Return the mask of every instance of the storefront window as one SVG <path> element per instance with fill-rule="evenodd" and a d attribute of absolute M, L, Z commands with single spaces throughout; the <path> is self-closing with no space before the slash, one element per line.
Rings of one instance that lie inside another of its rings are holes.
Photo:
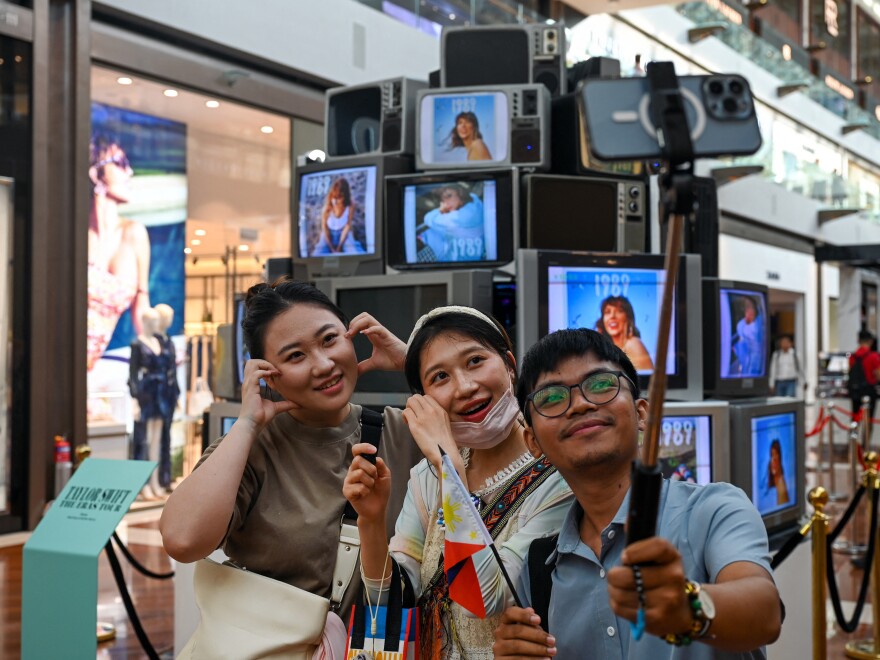
<path fill-rule="evenodd" d="M 207 383 L 217 325 L 231 321 L 232 294 L 259 280 L 266 259 L 290 255 L 291 118 L 105 68 L 92 68 L 92 139 L 89 172 L 93 195 L 89 232 L 88 366 L 90 444 L 95 456 L 102 445 L 113 458 L 156 458 L 151 451 L 150 421 L 159 419 L 163 426 L 186 415 L 185 398 L 175 399 L 174 376 L 182 394 L 200 377 Z M 171 345 L 160 346 L 151 340 L 156 329 L 171 338 Z M 164 382 L 162 372 L 170 363 L 171 383 Z M 124 438 L 133 430 L 132 443 L 119 442 L 117 434 Z M 195 361 L 189 361 L 193 343 L 198 344 Z M 183 443 L 181 438 L 172 438 L 172 447 Z M 115 444 L 97 439 L 117 437 Z"/>
<path fill-rule="evenodd" d="M 876 169 L 850 160 L 847 179 L 854 192 L 855 198 L 855 207 L 861 210 L 865 217 L 874 222 L 880 222 L 880 175 L 876 174 Z"/>
<path fill-rule="evenodd" d="M 801 0 L 776 0 L 771 3 L 767 3 L 761 10 L 760 18 L 794 43 L 799 44 L 801 40 Z"/>
<path fill-rule="evenodd" d="M 831 69 L 845 80 L 850 80 L 851 45 L 850 40 L 850 4 L 848 0 L 810 0 L 810 45 L 815 47 L 826 46 L 816 52 L 816 58 L 823 64 Z"/>
<path fill-rule="evenodd" d="M 27 349 L 23 339 L 26 333 L 27 292 L 20 282 L 16 286 L 17 275 L 25 262 L 27 238 L 24 228 L 30 225 L 32 150 L 31 105 L 32 71 L 31 44 L 0 36 L 0 154 L 0 337 L 3 343 L 0 353 L 0 533 L 22 529 L 21 519 L 24 513 L 23 484 L 27 440 L 22 424 L 27 414 L 26 388 L 15 386 L 26 381 Z"/>
<path fill-rule="evenodd" d="M 874 107 L 877 103 L 876 99 L 880 99 L 880 24 L 870 18 L 867 12 L 860 9 L 857 12 L 857 76 L 865 85 L 865 91 L 869 99 L 875 100 L 866 104 L 866 109 L 870 112 L 874 112 Z M 867 84 L 869 78 L 871 82 Z"/>

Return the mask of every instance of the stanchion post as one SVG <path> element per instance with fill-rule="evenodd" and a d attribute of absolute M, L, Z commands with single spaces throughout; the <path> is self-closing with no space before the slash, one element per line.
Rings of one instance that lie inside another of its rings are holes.
<path fill-rule="evenodd" d="M 834 411 L 834 404 L 830 401 L 826 401 L 826 413 L 829 421 L 827 423 L 827 441 L 829 448 L 829 491 L 828 496 L 831 501 L 836 501 L 843 499 L 843 495 L 837 492 L 836 484 L 835 465 L 834 431 L 835 421 L 833 417 Z"/>
<path fill-rule="evenodd" d="M 824 513 L 824 509 L 829 500 L 829 494 L 824 487 L 819 486 L 809 491 L 809 502 L 815 508 L 810 523 L 812 530 L 812 612 L 813 646 L 813 660 L 826 660 L 827 654 L 826 576 L 826 571 L 828 558 L 826 544 L 829 525 L 829 516 Z"/>
<path fill-rule="evenodd" d="M 861 401 L 860 412 L 860 424 L 862 448 L 867 453 L 870 446 L 870 400 L 868 396 L 863 396 Z"/>
<path fill-rule="evenodd" d="M 845 648 L 845 654 L 849 657 L 858 660 L 880 660 L 880 618 L 875 614 L 873 624 L 873 638 L 848 643 Z M 869 503 L 869 521 L 873 516 L 873 493 L 880 488 L 880 474 L 878 474 L 878 463 L 880 456 L 875 452 L 869 452 L 865 457 L 866 470 L 862 478 L 862 484 L 866 487 L 865 495 Z M 872 602 L 878 603 L 880 598 L 880 553 L 875 552 L 871 566 L 866 566 L 866 570 L 872 571 Z M 877 535 L 878 529 L 872 529 L 869 533 Z"/>
<path fill-rule="evenodd" d="M 844 553 L 855 556 L 864 554 L 867 548 L 866 544 L 861 543 L 863 538 L 862 527 L 863 510 L 857 507 L 852 522 L 852 535 L 845 541 L 836 541 L 832 547 L 834 551 Z M 859 446 L 859 423 L 854 421 L 850 423 L 848 443 L 849 447 L 850 467 L 852 478 L 852 485 L 851 492 L 856 493 L 863 478 L 860 472 L 860 467 L 858 458 Z"/>
<path fill-rule="evenodd" d="M 854 479 L 852 492 L 855 493 L 863 476 L 859 476 L 859 463 L 858 458 L 859 450 L 859 428 L 857 423 L 853 422 L 851 429 L 851 440 L 852 464 Z M 867 539 L 863 533 L 863 529 L 864 509 L 860 507 L 855 512 L 853 524 L 853 537 L 851 545 L 855 548 L 866 549 L 867 545 Z"/>

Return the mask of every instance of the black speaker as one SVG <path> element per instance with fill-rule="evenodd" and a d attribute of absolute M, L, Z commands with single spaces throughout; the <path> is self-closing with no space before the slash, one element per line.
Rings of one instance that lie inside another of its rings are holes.
<path fill-rule="evenodd" d="M 540 128 L 528 127 L 526 128 L 514 128 L 511 132 L 511 161 L 519 164 L 538 163 L 541 161 L 541 133 Z"/>
<path fill-rule="evenodd" d="M 446 27 L 441 34 L 441 62 L 440 85 L 444 87 L 476 87 L 484 85 L 506 85 L 542 83 L 553 96 L 565 93 L 567 86 L 565 67 L 565 31 L 561 25 L 522 25 Z"/>
<path fill-rule="evenodd" d="M 606 78 L 616 78 L 621 76 L 621 66 L 620 61 L 614 58 L 602 57 L 592 57 L 575 64 L 567 70 L 567 74 L 569 89 L 575 89 L 577 83 L 585 79 Z"/>
<path fill-rule="evenodd" d="M 330 89 L 326 94 L 325 121 L 325 145 L 328 158 L 333 158 L 375 154 L 400 155 L 413 154 L 415 141 L 415 96 L 418 90 L 427 87 L 426 83 L 406 78 L 397 78 L 366 84 Z"/>

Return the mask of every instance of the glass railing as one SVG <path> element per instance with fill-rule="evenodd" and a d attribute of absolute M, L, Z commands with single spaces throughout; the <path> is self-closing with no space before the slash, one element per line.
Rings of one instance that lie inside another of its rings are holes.
<path fill-rule="evenodd" d="M 357 0 L 415 28 L 438 37 L 444 26 L 513 24 L 545 22 L 546 17 L 542 16 L 526 4 L 505 0 Z"/>
<path fill-rule="evenodd" d="M 880 141 L 880 121 L 860 107 L 856 102 L 845 98 L 827 86 L 824 81 L 811 74 L 808 70 L 793 60 L 784 58 L 780 49 L 767 42 L 743 26 L 730 21 L 720 12 L 703 2 L 688 2 L 677 6 L 676 10 L 696 24 L 723 23 L 727 28 L 715 35 L 720 40 L 754 63 L 777 77 L 784 84 L 806 84 L 802 91 L 813 100 L 843 119 L 849 124 L 865 126 L 862 130 Z"/>

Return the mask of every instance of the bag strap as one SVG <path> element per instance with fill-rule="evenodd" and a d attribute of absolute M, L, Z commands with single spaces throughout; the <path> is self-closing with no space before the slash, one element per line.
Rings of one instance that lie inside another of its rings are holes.
<path fill-rule="evenodd" d="M 400 653 L 401 632 L 405 632 L 404 625 L 404 609 L 402 601 L 402 583 L 400 569 L 396 561 L 391 559 L 391 579 L 388 592 L 388 598 L 385 606 L 373 605 L 377 610 L 377 620 L 384 620 L 384 627 L 377 627 L 377 635 L 384 635 L 384 652 Z M 367 618 L 373 614 L 370 610 L 370 605 L 358 601 L 353 607 L 349 645 L 350 649 L 365 649 L 367 635 Z"/>
<path fill-rule="evenodd" d="M 347 589 L 354 575 L 359 557 L 360 544 L 359 533 L 356 521 L 358 516 L 350 502 L 346 502 L 340 525 L 340 535 L 331 588 L 330 607 L 334 612 L 338 612 Z M 378 448 L 380 444 L 384 420 L 382 414 L 363 407 L 361 411 L 361 441 L 368 442 Z"/>
<path fill-rule="evenodd" d="M 549 635 L 549 622 L 548 618 L 550 601 L 552 589 L 552 572 L 556 566 L 547 564 L 547 560 L 555 549 L 558 541 L 558 534 L 552 536 L 535 539 L 530 546 L 527 560 L 530 585 L 530 598 L 532 607 L 540 618 L 542 627 Z"/>

